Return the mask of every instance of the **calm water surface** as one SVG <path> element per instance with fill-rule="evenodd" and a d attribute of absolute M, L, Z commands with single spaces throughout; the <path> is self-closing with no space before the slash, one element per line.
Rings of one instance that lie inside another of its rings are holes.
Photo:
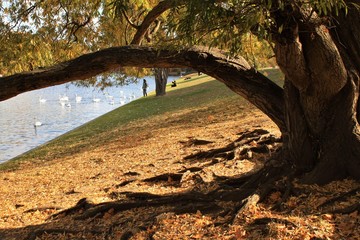
<path fill-rule="evenodd" d="M 8 160 L 61 135 L 89 121 L 142 96 L 142 92 L 141 88 L 142 82 L 126 86 L 112 87 L 104 90 L 103 92 L 93 88 L 82 88 L 67 84 L 56 86 L 30 92 L 24 93 L 6 101 L 0 102 L 0 163 Z M 149 91 L 155 90 L 154 78 L 146 77 L 149 84 Z M 61 103 L 59 97 L 64 95 L 68 96 L 69 100 Z M 76 102 L 76 95 L 83 97 L 81 102 Z M 35 122 L 41 122 L 42 126 L 34 127 Z M 94 102 L 94 98 L 99 98 L 100 102 Z M 44 102 L 40 102 L 40 98 L 47 100 Z"/>

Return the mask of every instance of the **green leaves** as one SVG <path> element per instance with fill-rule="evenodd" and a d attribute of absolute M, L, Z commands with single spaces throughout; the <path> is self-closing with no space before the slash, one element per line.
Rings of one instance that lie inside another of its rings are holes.
<path fill-rule="evenodd" d="M 346 13 L 347 11 L 347 6 L 344 0 L 313 0 L 308 3 L 313 7 L 313 8 L 317 10 L 317 12 L 321 15 L 328 15 L 332 13 L 333 13 L 336 15 L 338 15 L 340 10 L 342 10 L 343 9 Z"/>
<path fill-rule="evenodd" d="M 74 57 L 84 53 L 107 47 L 124 45 L 130 43 L 137 29 L 149 12 L 161 2 L 171 1 L 173 8 L 163 13 L 156 20 L 160 23 L 158 29 L 151 39 L 151 44 L 162 45 L 173 48 L 181 48 L 197 44 L 212 47 L 218 47 L 234 55 L 244 51 L 244 36 L 250 32 L 254 34 L 261 40 L 266 39 L 270 41 L 275 34 L 280 35 L 288 29 L 287 20 L 294 17 L 288 9 L 305 8 L 311 8 L 322 16 L 334 14 L 338 14 L 342 11 L 347 11 L 346 0 L 311 0 L 307 1 L 297 0 L 200 0 L 76 0 L 10 0 L 8 1 L 0 1 L 1 6 L 0 11 L 0 74 L 7 74 L 30 69 L 29 65 L 36 67 L 48 65 Z M 282 22 L 274 18 L 275 13 L 281 15 Z M 144 40 L 143 44 L 147 44 Z"/>

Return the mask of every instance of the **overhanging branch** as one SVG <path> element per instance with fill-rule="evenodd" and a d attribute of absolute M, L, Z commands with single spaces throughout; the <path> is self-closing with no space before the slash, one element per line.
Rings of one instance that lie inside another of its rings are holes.
<path fill-rule="evenodd" d="M 278 125 L 280 129 L 285 129 L 283 110 L 284 102 L 282 89 L 264 76 L 255 70 L 242 58 L 234 58 L 230 59 L 218 50 L 214 49 L 210 51 L 206 48 L 194 47 L 190 49 L 180 51 L 160 49 L 130 45 L 130 46 L 108 48 L 100 51 L 84 55 L 69 61 L 61 63 L 52 67 L 22 73 L 0 78 L 0 101 L 8 99 L 24 92 L 56 85 L 78 80 L 84 80 L 102 73 L 115 70 L 121 67 L 159 68 L 182 67 L 190 67 L 213 77 L 227 85 L 228 87 L 248 100 L 272 119 Z"/>

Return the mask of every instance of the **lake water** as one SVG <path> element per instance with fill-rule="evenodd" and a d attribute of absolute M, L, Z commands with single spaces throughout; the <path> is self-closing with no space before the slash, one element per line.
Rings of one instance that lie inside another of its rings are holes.
<path fill-rule="evenodd" d="M 8 160 L 29 150 L 49 141 L 89 121 L 142 96 L 142 80 L 137 83 L 125 86 L 120 86 L 108 88 L 103 91 L 92 88 L 77 87 L 71 84 L 66 84 L 33 91 L 24 93 L 5 101 L 0 102 L 0 163 Z M 155 83 L 153 77 L 146 77 L 149 87 L 149 91 L 155 90 Z M 60 101 L 59 97 L 66 95 L 70 101 Z M 76 95 L 83 97 L 80 102 L 76 102 Z M 41 122 L 41 126 L 35 127 L 35 122 Z M 101 99 L 98 103 L 93 101 L 97 98 Z M 44 99 L 45 103 L 39 100 Z M 168 81 L 173 81 L 170 77 Z"/>

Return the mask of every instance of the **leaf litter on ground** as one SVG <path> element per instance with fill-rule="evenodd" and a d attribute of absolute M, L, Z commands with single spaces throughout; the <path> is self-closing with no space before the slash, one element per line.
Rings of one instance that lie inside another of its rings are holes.
<path fill-rule="evenodd" d="M 347 213 L 336 213 L 336 210 L 343 209 L 356 205 L 360 199 L 360 183 L 352 180 L 335 181 L 324 186 L 305 185 L 293 180 L 291 194 L 285 200 L 283 189 L 275 190 L 259 204 L 250 206 L 244 211 L 238 214 L 229 222 L 221 215 L 211 216 L 199 210 L 193 213 L 174 213 L 170 206 L 166 205 L 155 207 L 140 207 L 118 212 L 111 208 L 101 216 L 79 221 L 73 215 L 60 215 L 53 219 L 52 215 L 75 206 L 80 199 L 89 199 L 94 204 L 113 201 L 125 197 L 120 192 L 145 193 L 161 195 L 182 193 L 194 187 L 199 179 L 204 183 L 199 190 L 204 192 L 209 191 L 216 185 L 215 177 L 231 177 L 258 170 L 263 165 L 263 154 L 257 154 L 248 159 L 233 159 L 225 161 L 210 159 L 202 161 L 185 161 L 184 157 L 200 151 L 204 151 L 225 146 L 238 138 L 238 133 L 259 128 L 265 129 L 278 137 L 279 132 L 272 122 L 249 104 L 243 101 L 235 102 L 231 101 L 231 107 L 224 108 L 224 102 L 216 102 L 209 106 L 182 110 L 175 113 L 167 113 L 147 119 L 132 122 L 126 126 L 127 135 L 123 135 L 123 129 L 113 129 L 110 136 L 103 145 L 96 144 L 91 148 L 60 157 L 41 163 L 24 162 L 18 170 L 0 172 L 0 239 L 24 239 L 28 237 L 35 239 L 117 239 L 128 236 L 128 239 L 146 239 L 150 235 L 155 239 L 360 239 L 360 217 L 357 209 Z M 163 174 L 178 173 L 185 169 L 198 169 L 203 170 L 193 172 L 186 170 L 180 182 L 170 177 L 166 181 L 148 182 L 142 180 Z M 200 139 L 209 144 L 188 144 L 190 139 Z M 193 119 L 187 119 L 191 112 Z"/>

